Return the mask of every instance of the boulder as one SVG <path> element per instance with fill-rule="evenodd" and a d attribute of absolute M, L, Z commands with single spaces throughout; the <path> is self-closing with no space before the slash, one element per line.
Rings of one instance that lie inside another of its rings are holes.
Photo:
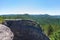
<path fill-rule="evenodd" d="M 0 24 L 0 40 L 13 40 L 14 35 L 13 34 L 13 33 L 10 29 L 10 28 L 4 25 Z"/>
<path fill-rule="evenodd" d="M 4 25 L 8 26 L 11 30 L 13 32 L 14 36 L 13 40 L 49 40 L 49 38 L 43 33 L 41 28 L 40 25 L 33 21 L 29 20 L 6 20 L 4 24 Z"/>

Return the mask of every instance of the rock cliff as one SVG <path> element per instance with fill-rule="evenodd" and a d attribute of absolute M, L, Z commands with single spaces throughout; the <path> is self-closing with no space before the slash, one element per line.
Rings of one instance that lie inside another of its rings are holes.
<path fill-rule="evenodd" d="M 8 26 L 11 30 L 13 32 L 14 36 L 13 40 L 49 40 L 49 38 L 43 33 L 41 28 L 40 25 L 33 21 L 29 20 L 6 20 L 4 24 L 4 25 Z"/>

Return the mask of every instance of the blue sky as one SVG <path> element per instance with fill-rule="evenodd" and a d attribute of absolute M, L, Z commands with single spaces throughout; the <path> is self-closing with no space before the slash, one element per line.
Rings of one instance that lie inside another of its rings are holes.
<path fill-rule="evenodd" d="M 26 14 L 24 13 L 33 14 L 43 14 L 56 15 L 60 15 L 60 0 L 0 0 L 0 15 L 5 14 Z"/>

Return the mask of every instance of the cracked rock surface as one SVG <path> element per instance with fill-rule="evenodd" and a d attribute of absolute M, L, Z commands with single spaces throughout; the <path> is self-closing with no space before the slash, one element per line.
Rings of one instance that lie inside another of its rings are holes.
<path fill-rule="evenodd" d="M 9 30 L 11 29 L 6 26 L 1 24 L 0 25 L 0 40 L 13 40 L 14 35 L 13 34 L 11 30 Z"/>

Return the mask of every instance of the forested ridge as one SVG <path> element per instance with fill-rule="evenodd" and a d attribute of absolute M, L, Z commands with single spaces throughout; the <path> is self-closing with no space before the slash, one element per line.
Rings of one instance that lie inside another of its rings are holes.
<path fill-rule="evenodd" d="M 35 21 L 40 24 L 41 27 L 45 34 L 52 40 L 60 40 L 60 16 L 53 16 L 45 14 L 46 15 L 31 15 L 26 14 L 22 15 L 0 15 L 0 23 L 1 23 L 6 19 L 18 19 L 31 20 Z"/>

